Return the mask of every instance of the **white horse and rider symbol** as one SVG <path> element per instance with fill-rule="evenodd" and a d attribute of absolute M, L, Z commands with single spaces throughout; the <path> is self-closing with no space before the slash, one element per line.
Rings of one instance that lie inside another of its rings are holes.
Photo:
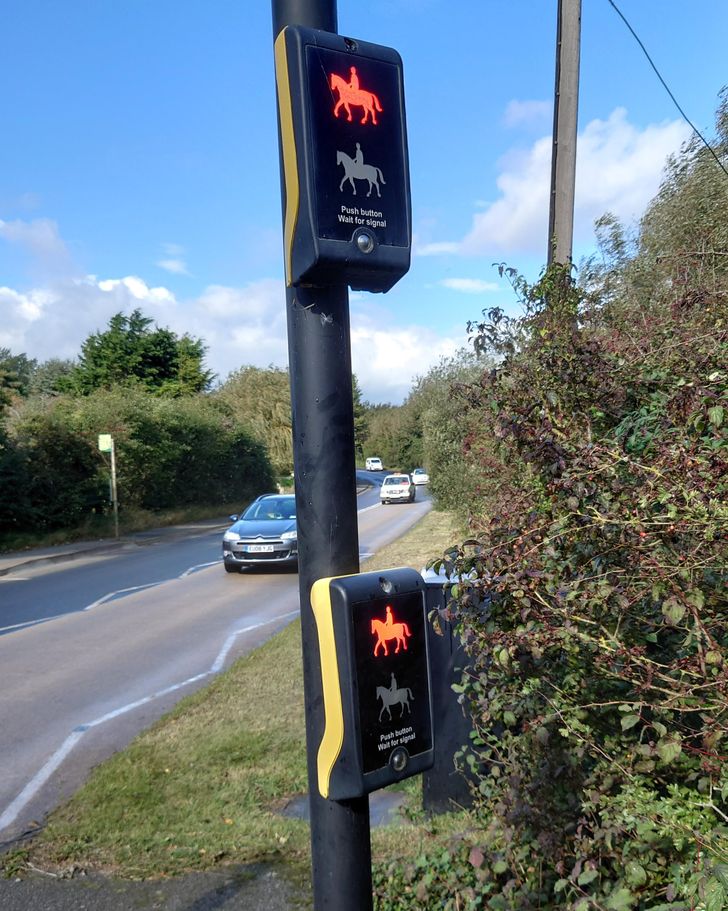
<path fill-rule="evenodd" d="M 407 624 L 403 622 L 395 622 L 392 613 L 391 605 L 386 605 L 386 619 L 383 621 L 377 618 L 371 619 L 371 633 L 378 638 L 374 646 L 374 657 L 378 655 L 381 648 L 385 657 L 389 654 L 387 644 L 388 640 L 396 640 L 395 654 L 399 653 L 401 647 L 407 651 L 407 638 L 412 635 Z M 405 707 L 411 715 L 410 700 L 414 700 L 410 687 L 399 687 L 392 671 L 389 687 L 381 686 L 376 687 L 376 698 L 382 702 L 382 707 L 379 713 L 379 721 L 386 710 L 391 722 L 392 718 L 391 706 L 400 705 L 400 718 L 404 716 Z"/>
<path fill-rule="evenodd" d="M 394 674 L 392 673 L 390 687 L 380 686 L 376 687 L 377 700 L 381 700 L 382 706 L 379 715 L 379 721 L 382 721 L 382 715 L 386 709 L 390 722 L 392 719 L 391 706 L 400 705 L 400 718 L 403 718 L 405 707 L 411 715 L 410 701 L 413 697 L 410 687 L 398 687 Z"/>
<path fill-rule="evenodd" d="M 359 141 L 356 145 L 356 152 L 353 158 L 344 151 L 337 150 L 337 165 L 344 165 L 344 175 L 340 184 L 340 191 L 343 191 L 344 185 L 348 179 L 353 191 L 353 195 L 357 195 L 355 180 L 367 180 L 369 185 L 367 196 L 371 195 L 372 189 L 376 189 L 377 195 L 381 197 L 379 182 L 386 183 L 380 168 L 376 166 L 364 163 L 363 154 Z"/>

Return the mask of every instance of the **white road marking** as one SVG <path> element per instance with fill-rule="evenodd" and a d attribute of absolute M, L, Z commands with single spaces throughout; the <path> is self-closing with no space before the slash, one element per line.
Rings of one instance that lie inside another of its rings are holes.
<path fill-rule="evenodd" d="M 0 816 L 0 831 L 12 824 L 24 807 L 30 802 L 70 753 L 86 732 L 154 700 L 220 672 L 237 637 L 279 621 L 290 619 L 300 613 L 296 610 L 235 630 L 227 639 L 209 670 L 117 708 L 87 723 L 78 725 Z"/>
<path fill-rule="evenodd" d="M 84 730 L 75 729 L 44 765 L 0 816 L 0 831 L 12 823 L 23 808 L 46 782 L 63 761 L 83 735 Z"/>
<path fill-rule="evenodd" d="M 198 564 L 189 568 L 180 574 L 177 578 L 184 578 L 189 575 L 201 569 L 211 566 L 216 565 L 222 562 L 222 556 L 216 560 L 208 562 L 202 564 Z"/>
<path fill-rule="evenodd" d="M 363 513 L 373 509 L 378 508 L 381 506 L 381 501 L 380 503 L 376 503 L 362 509 L 358 510 L 359 513 Z"/>
<path fill-rule="evenodd" d="M 40 624 L 50 620 L 57 619 L 65 615 L 57 615 L 50 617 L 46 617 L 28 621 L 4 627 L 0 627 L 0 633 L 7 632 L 24 628 Z"/>
<path fill-rule="evenodd" d="M 215 674 L 221 670 L 229 652 L 235 640 L 238 636 L 255 630 L 278 620 L 282 620 L 292 618 L 301 612 L 298 610 L 287 613 L 278 617 L 245 627 L 237 630 L 229 636 L 208 673 Z"/>
<path fill-rule="evenodd" d="M 121 589 L 105 594 L 95 601 L 82 609 L 83 613 L 107 602 L 116 596 L 142 590 L 156 586 L 172 580 L 166 579 Z"/>

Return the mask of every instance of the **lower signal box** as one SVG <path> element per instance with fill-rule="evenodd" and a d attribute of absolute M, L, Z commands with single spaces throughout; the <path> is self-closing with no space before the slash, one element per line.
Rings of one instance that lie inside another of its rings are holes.
<path fill-rule="evenodd" d="M 420 574 L 406 567 L 384 571 L 321 579 L 312 586 L 311 600 L 318 633 L 325 714 L 325 724 L 318 751 L 317 764 L 319 791 L 324 798 L 339 800 L 355 798 L 432 767 L 434 758 L 431 688 L 426 626 L 425 584 Z"/>

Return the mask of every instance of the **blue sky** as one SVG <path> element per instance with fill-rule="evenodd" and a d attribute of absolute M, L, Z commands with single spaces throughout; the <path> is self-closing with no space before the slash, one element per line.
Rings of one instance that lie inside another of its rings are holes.
<path fill-rule="evenodd" d="M 36 358 L 75 357 L 88 333 L 105 328 L 111 315 L 139 307 L 161 325 L 205 339 L 208 365 L 221 379 L 245 364 L 285 366 L 286 353 L 279 185 L 270 2 L 252 0 L 5 0 L 0 38 L 3 89 L 0 114 L 0 346 Z M 368 400 L 402 402 L 415 376 L 465 343 L 467 322 L 488 306 L 516 307 L 511 291 L 491 264 L 504 261 L 534 278 L 545 262 L 557 0 L 338 0 L 339 32 L 396 48 L 404 60 L 413 207 L 414 252 L 411 270 L 387 295 L 351 294 L 353 365 Z M 666 155 L 678 149 L 690 132 L 634 40 L 607 0 L 583 0 L 575 243 L 576 258 L 593 247 L 593 220 L 609 209 L 628 222 L 638 218 L 657 188 Z M 711 136 L 718 93 L 728 79 L 725 69 L 728 5 L 724 0 L 617 0 L 678 100 L 699 129 Z"/>

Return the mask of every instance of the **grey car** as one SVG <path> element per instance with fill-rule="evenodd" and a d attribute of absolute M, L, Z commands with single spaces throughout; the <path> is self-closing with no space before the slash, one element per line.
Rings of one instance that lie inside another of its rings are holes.
<path fill-rule="evenodd" d="M 291 495 L 263 495 L 256 499 L 241 516 L 230 516 L 234 523 L 223 535 L 223 558 L 225 569 L 228 573 L 238 572 L 245 567 L 278 564 L 296 566 L 298 559 L 295 497 Z"/>

